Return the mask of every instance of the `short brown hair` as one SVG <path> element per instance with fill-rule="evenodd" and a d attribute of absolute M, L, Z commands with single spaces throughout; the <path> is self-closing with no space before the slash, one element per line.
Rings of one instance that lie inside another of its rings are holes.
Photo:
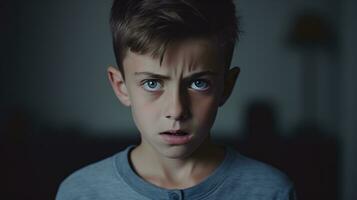
<path fill-rule="evenodd" d="M 162 60 L 167 46 L 170 42 L 193 37 L 211 37 L 218 41 L 220 45 L 229 50 L 228 63 L 230 63 L 235 44 L 238 39 L 239 32 L 238 20 L 236 16 L 234 3 L 230 0 L 114 0 L 111 11 L 110 21 L 114 51 L 119 70 L 123 72 L 122 63 L 127 50 L 141 54 L 151 53 L 153 57 L 158 57 Z"/>

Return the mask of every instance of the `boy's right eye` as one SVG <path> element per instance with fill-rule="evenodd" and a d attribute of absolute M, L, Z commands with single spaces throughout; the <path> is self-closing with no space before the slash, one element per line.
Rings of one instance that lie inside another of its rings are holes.
<path fill-rule="evenodd" d="M 144 80 L 142 86 L 143 84 L 143 88 L 148 91 L 157 91 L 161 90 L 162 86 L 160 82 L 159 81 L 154 79 L 149 79 L 151 80 Z"/>

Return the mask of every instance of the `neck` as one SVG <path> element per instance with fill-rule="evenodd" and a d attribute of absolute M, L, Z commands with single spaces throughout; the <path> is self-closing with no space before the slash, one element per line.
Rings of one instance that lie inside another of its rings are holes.
<path fill-rule="evenodd" d="M 130 157 L 133 167 L 137 174 L 147 181 L 157 186 L 169 189 L 186 188 L 196 185 L 212 174 L 212 173 L 222 161 L 224 157 L 224 150 L 207 140 L 207 141 L 200 145 L 200 146 L 194 153 L 187 157 L 183 158 L 171 158 L 165 157 L 149 146 L 142 143 L 132 151 Z"/>

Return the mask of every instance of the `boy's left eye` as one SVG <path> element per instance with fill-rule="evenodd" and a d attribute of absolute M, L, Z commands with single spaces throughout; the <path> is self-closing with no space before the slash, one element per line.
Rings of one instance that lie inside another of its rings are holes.
<path fill-rule="evenodd" d="M 207 81 L 200 79 L 196 80 L 195 80 L 192 82 L 190 87 L 195 90 L 202 91 L 204 91 L 208 89 L 209 87 L 209 83 Z"/>

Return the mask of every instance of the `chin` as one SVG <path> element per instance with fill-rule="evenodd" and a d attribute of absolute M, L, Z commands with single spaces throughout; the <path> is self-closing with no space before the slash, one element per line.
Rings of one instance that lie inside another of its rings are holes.
<path fill-rule="evenodd" d="M 172 146 L 166 147 L 166 148 L 161 150 L 161 154 L 168 158 L 175 159 L 183 159 L 188 157 L 192 155 L 196 148 L 192 147 L 193 146 L 189 147 L 184 145 L 175 145 L 177 146 Z"/>

